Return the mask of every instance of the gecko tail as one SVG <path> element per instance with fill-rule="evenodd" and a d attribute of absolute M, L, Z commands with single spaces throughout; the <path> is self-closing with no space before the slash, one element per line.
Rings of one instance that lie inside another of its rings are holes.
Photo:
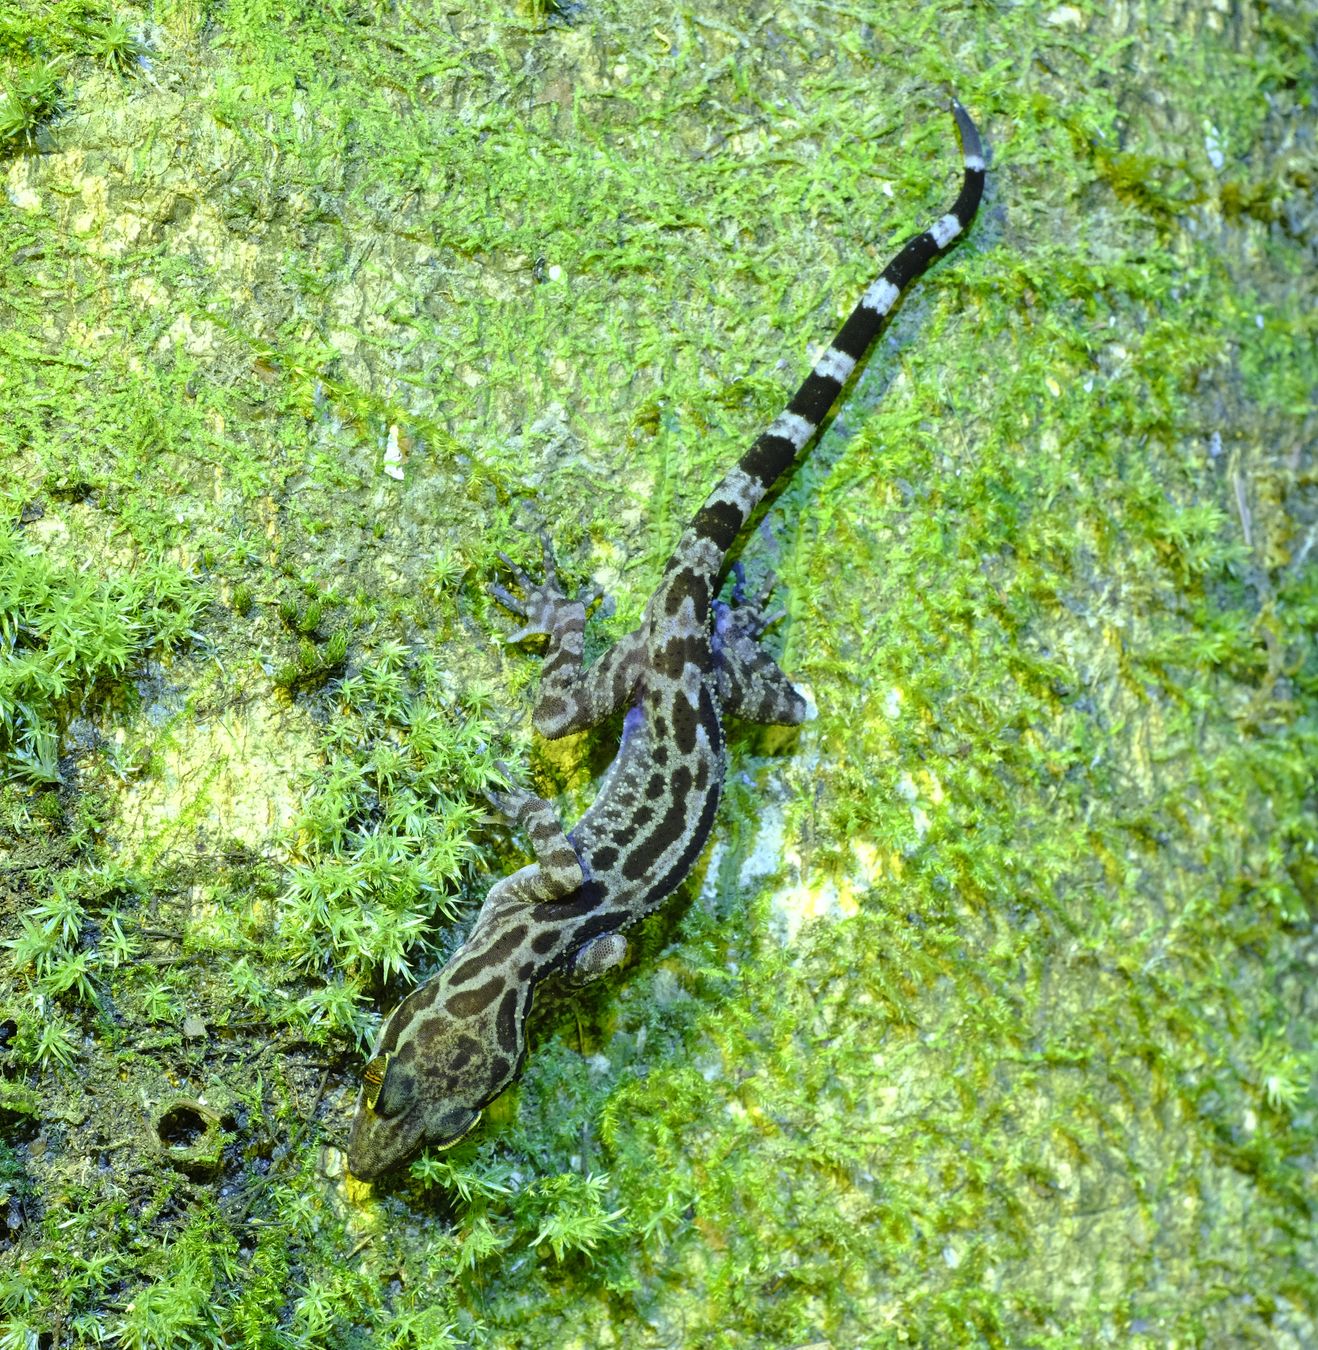
<path fill-rule="evenodd" d="M 867 290 L 786 407 L 712 492 L 691 522 L 673 560 L 703 540 L 725 555 L 758 502 L 803 451 L 833 406 L 849 376 L 874 343 L 904 290 L 921 276 L 967 231 L 977 212 L 985 184 L 985 160 L 979 131 L 966 109 L 953 97 L 949 106 L 958 128 L 963 152 L 964 175 L 960 192 L 951 209 L 901 248 Z"/>

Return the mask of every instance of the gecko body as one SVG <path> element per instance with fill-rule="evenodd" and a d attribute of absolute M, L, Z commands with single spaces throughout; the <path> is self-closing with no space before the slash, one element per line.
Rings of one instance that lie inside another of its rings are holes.
<path fill-rule="evenodd" d="M 526 1056 L 526 1022 L 536 985 L 560 969 L 587 981 L 619 963 L 627 952 L 623 930 L 655 909 L 687 877 L 711 833 L 724 774 L 724 716 L 791 725 L 803 720 L 805 702 L 757 640 L 767 624 L 759 601 L 729 606 L 717 599 L 729 550 L 757 504 L 810 442 L 905 288 L 948 250 L 974 219 L 986 171 L 978 131 L 965 109 L 952 101 L 965 159 L 963 185 L 952 209 L 902 248 L 864 295 L 787 406 L 710 493 L 682 534 L 637 627 L 586 669 L 582 660 L 586 604 L 563 593 L 546 543 L 542 582 L 510 564 L 522 598 L 496 585 L 491 593 L 527 621 L 509 640 L 544 634 L 549 639 L 533 721 L 550 739 L 591 727 L 625 707 L 620 746 L 592 804 L 575 826 L 565 832 L 551 804 L 523 790 L 500 794 L 496 803 L 528 832 L 536 861 L 493 885 L 467 939 L 440 971 L 408 995 L 387 1019 L 364 1073 L 347 1154 L 352 1174 L 368 1181 L 403 1162 L 422 1145 L 447 1146 L 467 1134 L 485 1106 L 515 1079 Z"/>

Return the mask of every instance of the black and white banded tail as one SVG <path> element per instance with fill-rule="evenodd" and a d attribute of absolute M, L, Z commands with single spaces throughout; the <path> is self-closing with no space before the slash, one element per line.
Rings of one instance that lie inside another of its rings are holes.
<path fill-rule="evenodd" d="M 757 504 L 812 439 L 853 370 L 872 345 L 905 288 L 920 277 L 968 229 L 976 213 L 985 183 L 985 165 L 979 131 L 962 105 L 953 98 L 950 107 L 959 131 L 965 161 L 962 188 L 952 208 L 928 229 L 907 243 L 873 282 L 787 406 L 716 487 L 691 522 L 676 550 L 670 568 L 704 540 L 725 554 Z"/>

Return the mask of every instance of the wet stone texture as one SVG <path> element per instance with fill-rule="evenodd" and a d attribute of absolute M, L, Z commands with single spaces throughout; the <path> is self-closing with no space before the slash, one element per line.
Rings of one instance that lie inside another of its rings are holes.
<path fill-rule="evenodd" d="M 0 9 L 0 943 L 0 1327 L 18 1345 L 1307 1347 L 1318 1342 L 1314 1193 L 1316 567 L 1312 14 L 1304 6 L 1150 3 L 946 10 L 765 4 L 399 7 L 88 4 Z M 752 592 L 773 572 L 789 613 L 767 640 L 819 713 L 798 731 L 733 729 L 731 773 L 714 840 L 690 884 L 633 936 L 627 964 L 588 988 L 543 991 L 526 1074 L 462 1144 L 370 1187 L 346 1175 L 342 1148 L 377 1019 L 453 950 L 485 888 L 528 856 L 486 810 L 497 759 L 575 818 L 611 756 L 616 727 L 546 746 L 529 732 L 535 655 L 497 641 L 511 623 L 486 594 L 501 551 L 533 567 L 547 525 L 569 586 L 609 591 L 586 636 L 589 657 L 636 621 L 681 528 L 723 469 L 770 420 L 893 248 L 945 210 L 957 173 L 948 86 L 978 118 L 990 150 L 987 200 L 970 237 L 909 296 L 828 429 L 740 549 Z"/>

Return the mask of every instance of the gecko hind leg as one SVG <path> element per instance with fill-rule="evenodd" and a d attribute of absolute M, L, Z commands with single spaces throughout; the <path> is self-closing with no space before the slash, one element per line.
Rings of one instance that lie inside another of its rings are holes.
<path fill-rule="evenodd" d="M 718 674 L 718 695 L 727 714 L 763 724 L 797 725 L 806 719 L 806 702 L 771 655 L 759 645 L 760 636 L 786 613 L 785 609 L 765 610 L 776 581 L 771 575 L 757 596 L 747 601 L 744 590 L 744 576 L 737 572 L 732 606 L 716 601 L 714 608 L 713 645 Z"/>

